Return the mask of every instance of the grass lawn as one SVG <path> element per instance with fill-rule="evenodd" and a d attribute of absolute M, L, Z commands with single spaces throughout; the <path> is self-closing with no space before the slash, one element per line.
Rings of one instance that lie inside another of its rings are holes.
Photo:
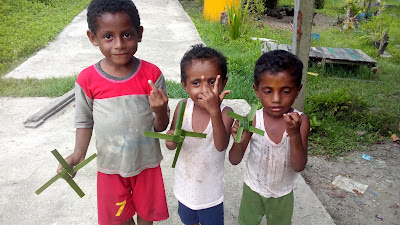
<path fill-rule="evenodd" d="M 337 27 L 332 27 L 320 32 L 321 38 L 317 41 L 313 40 L 310 46 L 335 47 L 361 49 L 377 61 L 382 70 L 380 77 L 374 77 L 369 68 L 365 67 L 335 66 L 328 65 L 324 67 L 310 65 L 309 71 L 318 72 L 319 76 L 308 76 L 307 85 L 305 113 L 312 119 L 312 128 L 309 147 L 310 154 L 319 154 L 340 155 L 347 151 L 362 150 L 366 145 L 383 141 L 390 141 L 390 134 L 397 131 L 400 120 L 400 49 L 395 45 L 400 45 L 400 21 L 399 17 L 394 17 L 389 31 L 390 43 L 387 49 L 393 56 L 392 58 L 383 58 L 377 57 L 377 51 L 371 43 L 366 41 L 366 34 L 362 32 L 363 23 L 356 31 L 344 31 Z M 260 42 L 250 41 L 250 37 L 263 37 L 290 44 L 292 40 L 292 32 L 288 30 L 274 29 L 267 26 L 261 27 L 255 21 L 239 39 L 231 41 L 226 37 L 225 27 L 217 23 L 211 23 L 203 19 L 202 12 L 202 1 L 180 0 L 182 4 L 194 23 L 202 39 L 207 46 L 215 48 L 222 52 L 228 59 L 229 80 L 226 88 L 233 91 L 226 98 L 244 98 L 250 103 L 258 103 L 252 89 L 253 77 L 253 67 L 256 60 L 260 55 Z M 345 0 L 325 0 L 325 8 L 315 11 L 337 17 L 339 13 L 345 14 Z M 398 15 L 400 11 L 400 3 L 396 1 L 386 2 L 397 6 L 385 9 L 384 15 Z M 294 3 L 294 0 L 281 0 L 280 5 Z"/>
<path fill-rule="evenodd" d="M 79 13 L 89 4 L 90 0 L 0 0 L 0 78 L 12 70 L 36 52 L 46 46 L 49 41 L 53 40 L 64 27 Z M 0 79 L 0 96 L 59 96 L 71 89 L 74 85 L 75 76 L 72 73 L 70 78 L 36 80 L 38 79 L 19 80 L 11 79 Z"/>

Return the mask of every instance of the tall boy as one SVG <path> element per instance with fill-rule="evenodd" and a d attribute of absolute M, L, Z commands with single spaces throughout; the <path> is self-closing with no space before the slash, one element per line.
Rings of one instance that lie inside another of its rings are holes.
<path fill-rule="evenodd" d="M 164 131 L 168 125 L 169 121 L 165 80 L 159 68 L 152 64 L 134 57 L 142 37 L 143 28 L 140 24 L 139 14 L 133 2 L 129 0 L 93 0 L 88 7 L 87 18 L 89 29 L 86 33 L 94 46 L 98 46 L 105 58 L 85 69 L 78 76 L 75 87 L 76 109 L 75 123 L 76 131 L 76 142 L 74 152 L 65 159 L 72 167 L 84 160 L 92 134 L 93 127 L 96 135 L 96 146 L 98 154 L 97 162 L 98 166 L 97 184 L 98 206 L 98 224 L 135 224 L 132 218 L 137 211 L 138 225 L 150 224 L 154 221 L 168 219 L 168 212 L 160 164 L 162 157 L 158 139 L 143 137 L 144 130 Z"/>
<path fill-rule="evenodd" d="M 292 108 L 293 103 L 300 92 L 302 86 L 301 84 L 303 64 L 296 56 L 289 52 L 281 50 L 264 53 L 256 62 L 254 70 L 254 83 L 253 88 L 263 107 L 257 111 L 252 126 L 265 131 L 265 136 L 244 132 L 239 143 L 234 143 L 229 154 L 229 160 L 234 165 L 239 164 L 244 156 L 247 147 L 250 142 L 250 148 L 247 160 L 244 178 L 243 192 L 238 219 L 240 225 L 258 225 L 265 214 L 268 223 L 273 225 L 284 224 L 291 224 L 294 203 L 293 190 L 294 181 L 298 173 L 305 168 L 307 161 L 307 146 L 309 131 L 309 121 L 306 115 Z M 239 121 L 235 121 L 231 134 L 235 139 L 238 128 Z"/>

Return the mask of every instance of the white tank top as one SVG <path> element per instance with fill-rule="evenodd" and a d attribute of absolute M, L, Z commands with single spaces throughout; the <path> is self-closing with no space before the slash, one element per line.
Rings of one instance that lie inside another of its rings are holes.
<path fill-rule="evenodd" d="M 220 152 L 215 148 L 212 129 L 211 119 L 210 119 L 206 128 L 203 132 L 207 134 L 207 138 L 200 138 L 186 137 L 184 141 L 175 167 L 174 188 L 175 197 L 184 205 L 194 210 L 206 209 L 217 205 L 223 202 L 224 166 L 225 154 L 226 150 Z M 193 131 L 192 124 L 192 119 L 194 103 L 190 98 L 187 101 L 185 112 L 182 125 L 182 129 L 189 131 Z M 221 112 L 225 106 L 221 105 Z"/>
<path fill-rule="evenodd" d="M 262 136 L 255 134 L 252 135 L 250 143 L 250 149 L 246 164 L 246 169 L 244 177 L 244 182 L 254 191 L 267 198 L 273 197 L 276 198 L 281 197 L 289 193 L 293 190 L 293 185 L 298 173 L 293 170 L 290 165 L 290 140 L 288 135 L 285 131 L 279 144 L 274 143 L 268 136 L 267 132 Z M 263 109 L 261 109 L 256 112 L 256 128 L 265 131 L 263 114 Z M 296 110 L 294 111 L 297 112 L 301 115 L 302 113 Z"/>

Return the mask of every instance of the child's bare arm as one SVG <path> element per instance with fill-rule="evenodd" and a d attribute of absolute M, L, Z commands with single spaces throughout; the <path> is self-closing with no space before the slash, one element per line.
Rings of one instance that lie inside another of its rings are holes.
<path fill-rule="evenodd" d="M 222 113 L 219 113 L 219 115 L 211 115 L 210 114 L 212 123 L 213 131 L 214 144 L 217 150 L 222 151 L 228 147 L 231 129 L 231 127 L 233 123 L 233 119 L 225 114 L 230 110 L 232 109 L 228 107 L 225 107 Z"/>
<path fill-rule="evenodd" d="M 149 96 L 149 100 L 150 106 L 154 113 L 155 113 L 154 124 L 154 128 L 156 132 L 160 132 L 165 130 L 167 127 L 169 123 L 168 101 L 168 97 L 167 96 L 163 90 L 157 88 L 155 84 L 151 81 L 149 79 L 149 84 L 152 89 L 152 90 Z"/>
<path fill-rule="evenodd" d="M 252 135 L 252 133 L 248 131 L 243 131 L 240 142 L 238 143 L 234 142 L 229 152 L 229 161 L 230 161 L 232 165 L 236 165 L 240 163 L 242 160 Z M 237 119 L 231 129 L 231 133 L 234 140 L 235 140 L 237 133 L 239 125 L 239 121 Z M 255 124 L 255 118 L 252 123 Z"/>
<path fill-rule="evenodd" d="M 290 138 L 290 145 L 291 149 L 290 156 L 290 164 L 294 171 L 298 172 L 303 171 L 307 162 L 307 150 L 309 131 L 310 124 L 308 118 L 305 114 L 300 115 L 295 112 L 294 113 L 284 114 L 284 119 L 286 123 L 286 131 Z"/>
<path fill-rule="evenodd" d="M 74 152 L 67 157 L 65 159 L 68 164 L 72 167 L 76 166 L 77 165 L 84 160 L 86 155 L 91 138 L 93 128 L 77 128 L 76 131 L 76 139 Z M 63 168 L 60 164 L 57 169 L 58 174 Z"/>
<path fill-rule="evenodd" d="M 179 109 L 181 102 L 180 104 L 180 101 L 175 110 L 174 115 L 170 128 L 166 133 L 169 134 L 173 135 L 175 130 L 176 122 L 178 115 Z M 166 147 L 170 150 L 172 150 L 176 149 L 177 145 L 177 143 L 175 142 L 166 140 L 165 143 L 166 143 Z"/>

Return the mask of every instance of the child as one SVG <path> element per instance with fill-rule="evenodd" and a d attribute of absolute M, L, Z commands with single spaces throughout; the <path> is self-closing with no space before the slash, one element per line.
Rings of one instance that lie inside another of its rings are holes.
<path fill-rule="evenodd" d="M 78 76 L 75 87 L 76 109 L 75 123 L 76 131 L 76 143 L 74 152 L 65 159 L 72 167 L 84 160 L 94 127 L 96 140 L 98 172 L 97 176 L 98 220 L 99 224 L 135 224 L 132 218 L 137 211 L 138 224 L 152 224 L 152 221 L 164 220 L 168 218 L 168 212 L 162 175 L 160 167 L 162 156 L 158 140 L 144 137 L 142 133 L 146 130 L 162 131 L 167 128 L 169 121 L 165 80 L 159 68 L 152 64 L 134 57 L 143 32 L 138 12 L 135 6 L 131 0 L 92 0 L 88 7 L 87 16 L 89 29 L 87 34 L 92 44 L 98 46 L 105 58 L 82 71 Z M 58 171 L 62 170 L 59 165 Z"/>
<path fill-rule="evenodd" d="M 229 160 L 234 166 L 240 163 L 250 141 L 250 148 L 247 160 L 243 191 L 238 220 L 241 225 L 259 224 L 265 214 L 268 224 L 291 224 L 294 203 L 293 190 L 293 184 L 298 172 L 303 170 L 307 162 L 307 143 L 309 132 L 309 121 L 306 115 L 292 108 L 293 103 L 300 92 L 301 86 L 303 64 L 297 57 L 286 51 L 279 50 L 269 52 L 261 56 L 256 62 L 254 70 L 254 83 L 253 88 L 263 107 L 257 111 L 252 125 L 266 132 L 263 136 L 244 131 L 239 143 L 234 143 L 229 153 Z M 239 121 L 235 121 L 231 134 L 235 139 L 238 128 Z"/>
<path fill-rule="evenodd" d="M 224 225 L 223 188 L 225 151 L 229 143 L 230 131 L 233 121 L 226 113 L 230 108 L 220 103 L 230 91 L 221 92 L 225 87 L 227 80 L 227 70 L 226 59 L 220 52 L 202 45 L 196 45 L 183 56 L 181 63 L 181 84 L 190 97 L 187 101 L 182 125 L 182 129 L 189 131 L 200 132 L 208 135 L 205 139 L 199 138 L 185 137 L 175 169 L 174 193 L 178 201 L 178 213 L 183 223 L 190 225 L 196 224 L 209 225 Z M 178 104 L 168 135 L 174 133 L 179 106 Z M 173 150 L 177 147 L 177 142 L 166 141 L 167 148 Z"/>

